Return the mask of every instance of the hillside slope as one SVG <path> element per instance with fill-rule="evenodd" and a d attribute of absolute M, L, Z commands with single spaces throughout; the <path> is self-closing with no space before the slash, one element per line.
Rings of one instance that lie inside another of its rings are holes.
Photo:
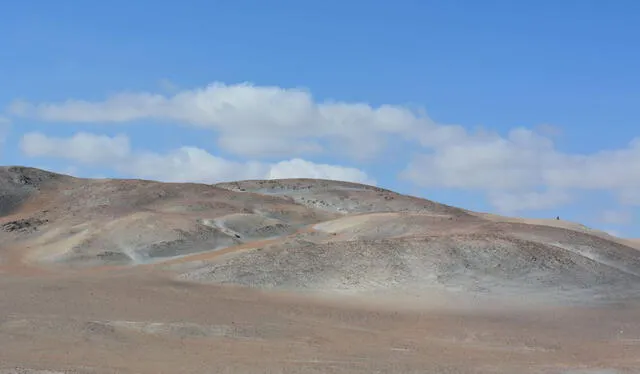
<path fill-rule="evenodd" d="M 169 183 L 138 180 L 80 179 L 30 168 L 6 167 L 0 169 L 0 271 L 7 273 L 38 269 L 45 271 L 69 271 L 80 268 L 112 268 L 169 270 L 182 280 L 242 285 L 256 288 L 311 292 L 323 294 L 404 295 L 423 297 L 431 292 L 520 296 L 565 299 L 612 299 L 634 296 L 640 282 L 640 252 L 630 244 L 601 232 L 562 222 L 533 221 L 476 213 L 374 187 L 344 182 L 302 179 L 233 182 L 214 185 Z"/>

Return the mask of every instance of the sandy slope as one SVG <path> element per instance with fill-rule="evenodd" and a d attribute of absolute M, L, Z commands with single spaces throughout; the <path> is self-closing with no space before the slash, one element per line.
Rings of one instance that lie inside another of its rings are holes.
<path fill-rule="evenodd" d="M 574 224 L 552 220 L 533 221 L 475 213 L 369 186 L 320 180 L 247 181 L 214 185 L 166 184 L 149 181 L 76 179 L 32 168 L 0 168 L 0 373 L 36 373 L 41 370 L 87 373 L 478 373 L 640 373 L 640 328 L 636 290 L 640 290 L 640 253 L 637 244 Z"/>

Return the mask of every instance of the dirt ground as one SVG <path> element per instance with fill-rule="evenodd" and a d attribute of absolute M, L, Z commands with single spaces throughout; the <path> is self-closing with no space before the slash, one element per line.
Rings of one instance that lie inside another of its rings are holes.
<path fill-rule="evenodd" d="M 342 305 L 336 302 L 311 300 L 298 296 L 262 292 L 236 287 L 178 282 L 157 271 L 113 270 L 91 273 L 19 276 L 5 273 L 0 282 L 0 369 L 20 368 L 78 373 L 591 373 L 640 373 L 640 309 L 636 304 L 583 308 L 490 308 L 466 309 L 447 308 L 412 310 L 393 305 L 388 308 L 377 308 L 355 301 Z"/>

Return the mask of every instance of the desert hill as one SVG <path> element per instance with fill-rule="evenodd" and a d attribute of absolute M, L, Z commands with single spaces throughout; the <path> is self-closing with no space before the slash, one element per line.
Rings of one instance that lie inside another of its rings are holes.
<path fill-rule="evenodd" d="M 637 291 L 640 287 L 640 265 L 637 244 L 574 223 L 552 220 L 531 220 L 473 212 L 370 186 L 334 181 L 300 179 L 238 182 L 213 185 L 108 179 L 81 179 L 26 167 L 2 167 L 0 175 L 0 373 L 148 374 L 165 373 L 447 373 L 536 373 L 555 374 L 638 373 L 640 352 Z"/>
<path fill-rule="evenodd" d="M 381 295 L 387 294 L 421 296 L 437 291 L 513 296 L 522 295 L 569 299 L 629 297 L 640 285 L 640 253 L 631 243 L 579 225 L 555 220 L 528 220 L 476 213 L 375 187 L 338 181 L 299 179 L 231 182 L 214 185 L 169 183 L 140 180 L 82 179 L 25 167 L 5 167 L 0 170 L 0 204 L 1 270 L 6 273 L 38 269 L 65 271 L 93 268 L 154 268 L 171 271 L 179 279 L 199 282 L 235 284 L 264 289 L 343 294 Z"/>

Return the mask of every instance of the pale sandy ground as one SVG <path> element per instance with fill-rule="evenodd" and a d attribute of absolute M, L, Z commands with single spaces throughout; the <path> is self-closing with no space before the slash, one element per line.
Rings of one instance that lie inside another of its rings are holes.
<path fill-rule="evenodd" d="M 635 305 L 582 308 L 529 307 L 525 309 L 507 306 L 458 309 L 454 306 L 417 310 L 395 306 L 376 308 L 354 301 L 344 304 L 313 300 L 283 294 L 263 293 L 241 288 L 175 282 L 153 268 L 141 271 L 102 269 L 92 273 L 35 275 L 25 276 L 6 274 L 0 278 L 0 368 L 8 369 L 16 367 L 82 373 L 574 373 L 623 373 L 640 373 L 640 308 Z"/>

